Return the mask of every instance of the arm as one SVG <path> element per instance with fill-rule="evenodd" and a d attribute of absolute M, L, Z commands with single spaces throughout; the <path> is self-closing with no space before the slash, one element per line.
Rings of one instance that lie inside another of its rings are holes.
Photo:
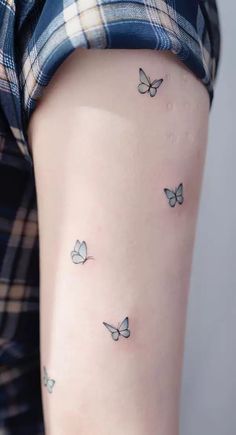
<path fill-rule="evenodd" d="M 47 88 L 30 121 L 29 133 L 34 159 L 39 215 L 41 286 L 41 367 L 45 366 L 49 377 L 56 381 L 51 394 L 43 385 L 43 402 L 47 435 L 178 435 L 178 411 L 187 299 L 199 198 L 206 144 L 209 106 L 208 95 L 202 84 L 172 55 L 146 50 L 89 50 L 77 49 L 57 71 Z M 138 92 L 140 66 L 152 80 L 164 78 L 154 97 Z M 71 254 L 77 239 L 86 241 L 89 258 L 84 264 L 74 264 Z M 103 321 L 115 327 L 128 315 L 130 338 L 121 336 L 115 341 Z M 183 182 L 183 203 L 171 207 L 164 189 L 174 190 Z"/>

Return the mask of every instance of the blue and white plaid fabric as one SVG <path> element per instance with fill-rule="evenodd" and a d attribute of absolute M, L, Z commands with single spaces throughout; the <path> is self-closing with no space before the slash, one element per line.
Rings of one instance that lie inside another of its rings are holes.
<path fill-rule="evenodd" d="M 44 435 L 40 390 L 39 355 L 39 253 L 36 198 L 32 157 L 30 152 L 27 135 L 29 120 L 37 103 L 57 68 L 76 47 L 93 48 L 113 48 L 168 50 L 176 55 L 205 84 L 212 102 L 214 84 L 219 56 L 220 36 L 217 10 L 215 0 L 32 0 L 0 0 L 0 435 Z"/>

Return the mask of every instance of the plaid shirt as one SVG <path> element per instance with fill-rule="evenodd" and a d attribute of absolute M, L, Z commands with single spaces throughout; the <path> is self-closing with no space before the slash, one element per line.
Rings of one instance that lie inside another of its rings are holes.
<path fill-rule="evenodd" d="M 178 56 L 185 64 L 206 86 L 212 102 L 214 82 L 219 58 L 220 35 L 218 17 L 215 0 L 50 0 L 0 0 L 0 435 L 44 435 L 40 389 L 39 354 L 39 253 L 36 197 L 33 164 L 27 137 L 27 128 L 30 117 L 45 87 L 58 67 L 76 47 L 95 48 L 144 48 L 158 50 L 169 50 Z"/>

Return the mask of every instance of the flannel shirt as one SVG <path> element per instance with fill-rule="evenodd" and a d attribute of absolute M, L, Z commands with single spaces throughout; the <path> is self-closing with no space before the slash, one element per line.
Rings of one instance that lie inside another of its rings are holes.
<path fill-rule="evenodd" d="M 31 115 L 46 86 L 59 66 L 76 47 L 107 49 L 112 48 L 167 50 L 175 54 L 202 82 L 209 92 L 210 101 L 212 101 L 220 50 L 220 32 L 217 8 L 214 0 L 29 0 L 0 0 L 0 435 L 44 435 L 44 430 L 40 386 L 39 353 L 39 246 L 37 216 L 37 201 L 35 187 L 33 161 L 28 142 L 27 129 Z"/>

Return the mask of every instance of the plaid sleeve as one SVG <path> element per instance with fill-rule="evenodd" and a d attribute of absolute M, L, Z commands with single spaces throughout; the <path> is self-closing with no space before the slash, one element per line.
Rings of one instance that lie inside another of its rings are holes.
<path fill-rule="evenodd" d="M 144 48 L 156 50 L 169 50 L 178 56 L 206 86 L 212 101 L 213 90 L 219 55 L 219 22 L 215 0 L 69 0 L 16 0 L 0 0 L 0 50 L 1 80 L 0 84 L 1 106 L 19 150 L 32 165 L 32 157 L 28 146 L 27 129 L 30 117 L 44 88 L 49 82 L 58 67 L 76 47 L 92 48 Z"/>
<path fill-rule="evenodd" d="M 33 174 L 21 168 L 0 163 L 0 303 L 0 435 L 44 435 L 40 385 L 39 354 L 39 252 L 37 214 L 35 188 Z"/>

